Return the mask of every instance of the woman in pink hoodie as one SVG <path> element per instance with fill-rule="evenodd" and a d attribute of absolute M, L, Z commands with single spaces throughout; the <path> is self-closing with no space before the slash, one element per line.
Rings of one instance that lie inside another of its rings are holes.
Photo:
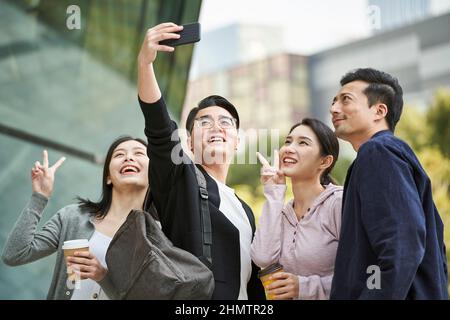
<path fill-rule="evenodd" d="M 338 158 L 339 144 L 334 132 L 326 125 L 318 120 L 306 118 L 292 127 L 279 154 L 274 151 L 274 167 L 270 165 L 259 153 L 258 156 L 263 166 L 261 170 L 261 181 L 264 186 L 264 192 L 266 199 L 251 248 L 252 259 L 262 269 L 278 261 L 283 267 L 283 271 L 272 275 L 274 282 L 268 286 L 268 293 L 276 299 L 329 299 L 341 222 L 341 211 L 343 188 L 332 183 L 329 175 Z M 286 185 L 285 176 L 291 179 L 294 198 L 284 205 Z"/>

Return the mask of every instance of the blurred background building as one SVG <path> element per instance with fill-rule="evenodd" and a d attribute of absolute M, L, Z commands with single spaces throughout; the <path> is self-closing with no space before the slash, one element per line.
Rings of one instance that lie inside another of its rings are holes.
<path fill-rule="evenodd" d="M 381 32 L 407 25 L 428 17 L 431 15 L 431 0 L 398 0 L 394 1 L 384 0 L 369 0 L 369 5 L 379 7 L 381 18 L 380 29 L 376 30 Z"/>
<path fill-rule="evenodd" d="M 328 119 L 328 107 L 339 87 L 339 79 L 349 70 L 363 66 L 370 66 L 390 73 L 398 77 L 404 91 L 404 98 L 405 104 L 416 105 L 425 107 L 430 101 L 435 90 L 440 87 L 450 88 L 450 13 L 433 17 L 399 28 L 377 34 L 369 38 L 347 44 L 309 56 L 309 66 L 311 101 L 315 115 L 323 119 Z"/>
<path fill-rule="evenodd" d="M 307 58 L 300 55 L 282 53 L 235 65 L 232 67 L 205 74 L 189 82 L 182 118 L 182 123 L 187 117 L 188 111 L 203 98 L 211 94 L 218 94 L 224 96 L 239 108 L 241 123 L 241 127 L 245 129 L 274 128 L 283 128 L 293 119 L 305 117 L 310 113 L 307 68 Z"/>
<path fill-rule="evenodd" d="M 396 0 L 392 1 L 386 0 L 369 0 L 368 2 L 370 6 L 374 6 L 379 9 L 380 17 L 380 23 L 379 28 L 372 30 L 376 32 L 382 32 L 401 27 L 441 14 L 449 10 L 450 6 L 450 1 L 444 0 Z"/>
<path fill-rule="evenodd" d="M 190 77 L 194 79 L 204 75 L 209 75 L 238 66 L 244 65 L 259 60 L 266 58 L 277 53 L 283 52 L 284 46 L 283 35 L 283 31 L 281 27 L 277 26 L 257 25 L 253 24 L 235 23 L 216 29 L 211 30 L 207 32 L 202 32 L 202 39 L 196 46 L 193 59 L 202 63 L 193 63 Z"/>

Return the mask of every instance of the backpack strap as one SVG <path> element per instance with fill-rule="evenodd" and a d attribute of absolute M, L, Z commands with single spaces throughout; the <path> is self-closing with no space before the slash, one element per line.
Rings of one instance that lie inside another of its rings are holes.
<path fill-rule="evenodd" d="M 203 242 L 202 245 L 203 253 L 203 257 L 207 259 L 212 265 L 212 256 L 211 252 L 212 240 L 212 234 L 211 221 L 208 200 L 208 193 L 207 189 L 206 180 L 202 172 L 194 165 L 195 170 L 200 194 L 200 207 L 201 211 L 202 231 L 202 238 Z"/>

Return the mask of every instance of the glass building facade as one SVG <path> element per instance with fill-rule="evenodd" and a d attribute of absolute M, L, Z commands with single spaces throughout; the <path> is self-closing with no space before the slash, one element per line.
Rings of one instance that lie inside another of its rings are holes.
<path fill-rule="evenodd" d="M 62 207 L 74 202 L 76 195 L 95 200 L 100 196 L 103 158 L 110 143 L 117 137 L 126 134 L 143 138 L 144 122 L 137 101 L 136 78 L 136 58 L 146 29 L 166 20 L 181 24 L 197 21 L 202 0 L 185 1 L 179 0 L 104 1 L 100 0 L 82 1 L 71 0 L 13 1 L 0 0 L 0 202 L 1 206 L 0 245 L 2 250 L 6 239 L 16 220 L 31 195 L 30 170 L 36 160 L 42 161 L 42 149 L 48 149 L 51 165 L 62 156 L 68 158 L 56 174 L 54 191 L 42 218 L 41 225 Z M 47 258 L 20 267 L 9 267 L 0 262 L 0 299 L 44 299 L 49 288 L 55 260 L 55 254 Z M 161 88 L 174 118 L 179 120 L 184 100 L 193 46 L 178 47 L 174 54 L 159 54 L 155 67 Z"/>

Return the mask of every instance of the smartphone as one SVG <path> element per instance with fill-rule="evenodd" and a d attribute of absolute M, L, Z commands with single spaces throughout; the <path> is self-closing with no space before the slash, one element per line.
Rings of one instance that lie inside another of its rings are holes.
<path fill-rule="evenodd" d="M 159 42 L 160 45 L 165 45 L 173 47 L 176 46 L 193 43 L 200 41 L 200 23 L 196 22 L 197 23 L 192 23 L 184 25 L 183 24 L 183 29 L 182 31 L 176 33 L 180 34 L 180 38 L 178 39 L 170 39 L 164 40 Z"/>

